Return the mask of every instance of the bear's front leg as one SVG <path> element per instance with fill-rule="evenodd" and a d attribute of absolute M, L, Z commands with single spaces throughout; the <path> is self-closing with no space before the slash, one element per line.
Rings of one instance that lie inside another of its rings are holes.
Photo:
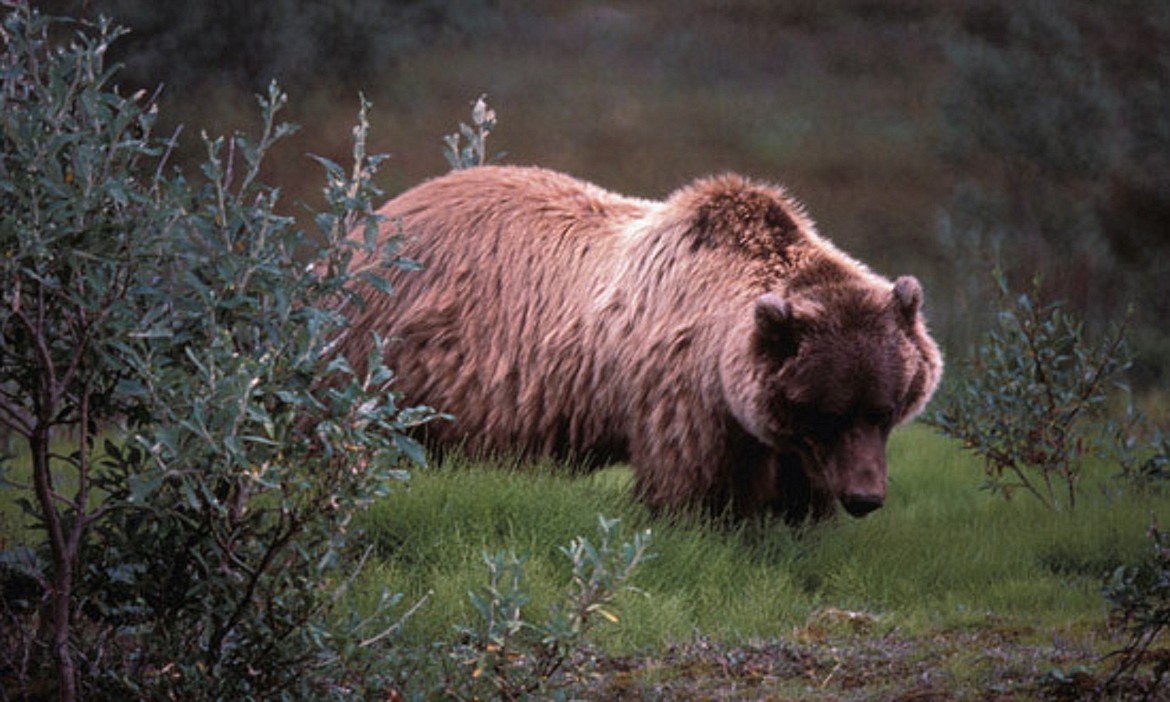
<path fill-rule="evenodd" d="M 767 496 L 767 503 L 763 506 L 791 526 L 799 526 L 808 522 L 821 521 L 835 515 L 837 501 L 828 486 L 810 478 L 797 454 L 771 454 L 768 459 L 768 484 L 763 494 Z"/>

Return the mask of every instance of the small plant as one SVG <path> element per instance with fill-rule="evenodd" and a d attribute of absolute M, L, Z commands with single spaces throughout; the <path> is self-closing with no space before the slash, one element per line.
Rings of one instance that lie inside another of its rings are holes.
<path fill-rule="evenodd" d="M 552 605 L 543 622 L 527 621 L 523 608 L 531 601 L 523 585 L 525 557 L 506 552 L 484 555 L 489 581 L 483 591 L 468 593 L 479 620 L 477 625 L 459 627 L 459 643 L 448 653 L 455 669 L 449 672 L 446 694 L 461 699 L 478 699 L 493 693 L 499 700 L 514 700 L 558 687 L 554 677 L 583 645 L 586 634 L 601 619 L 618 622 L 614 607 L 616 597 L 622 590 L 636 590 L 628 582 L 637 568 L 653 556 L 647 552 L 650 530 L 635 534 L 633 541 L 616 545 L 618 520 L 599 516 L 598 545 L 581 536 L 559 550 L 572 562 L 572 577 L 562 600 Z"/>
<path fill-rule="evenodd" d="M 1150 526 L 1148 534 L 1154 550 L 1146 562 L 1136 565 L 1122 566 L 1116 569 L 1104 588 L 1104 595 L 1112 610 L 1112 620 L 1123 630 L 1128 642 L 1112 655 L 1117 657 L 1117 666 L 1105 686 L 1107 691 L 1122 678 L 1133 673 L 1150 659 L 1151 648 L 1170 628 L 1170 533 L 1161 530 L 1156 522 Z M 1163 652 L 1153 658 L 1152 677 L 1146 688 L 1144 699 L 1152 699 L 1170 670 L 1170 656 Z"/>
<path fill-rule="evenodd" d="M 1119 467 L 1118 478 L 1140 489 L 1152 489 L 1165 486 L 1170 479 L 1170 436 L 1159 427 L 1152 427 L 1142 412 L 1129 403 L 1121 420 L 1110 419 L 1107 426 L 1113 449 L 1111 458 Z"/>
<path fill-rule="evenodd" d="M 984 487 L 1009 497 L 1021 489 L 1052 509 L 1074 509 L 1085 462 L 1091 456 L 1107 456 L 1114 448 L 1101 428 L 1103 406 L 1130 360 L 1124 325 L 1118 325 L 1104 341 L 1095 344 L 1086 339 L 1082 325 L 1056 304 L 1040 304 L 1038 280 L 1030 294 L 1021 294 L 1013 302 L 1004 276 L 998 270 L 995 275 L 1002 305 L 997 322 L 966 367 L 965 379 L 947 398 L 943 407 L 927 419 L 944 434 L 959 439 L 963 446 L 983 456 L 988 479 Z"/>
<path fill-rule="evenodd" d="M 487 138 L 494 129 L 497 123 L 495 111 L 489 108 L 486 102 L 486 95 L 482 95 L 474 102 L 471 113 L 472 125 L 460 122 L 460 131 L 445 136 L 443 153 L 452 170 L 457 170 L 481 166 L 501 158 L 504 154 L 499 154 L 489 160 L 486 147 Z M 466 145 L 461 144 L 463 139 L 467 140 Z"/>

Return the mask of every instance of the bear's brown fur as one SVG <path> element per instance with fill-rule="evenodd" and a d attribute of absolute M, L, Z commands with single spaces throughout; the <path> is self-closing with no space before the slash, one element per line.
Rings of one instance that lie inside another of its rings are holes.
<path fill-rule="evenodd" d="M 939 382 L 942 361 L 921 317 L 922 292 L 916 279 L 885 280 L 820 237 L 802 209 L 780 189 L 729 174 L 697 181 L 660 202 L 623 197 L 561 174 L 535 168 L 481 167 L 448 174 L 408 190 L 384 206 L 384 233 L 403 232 L 402 254 L 423 264 L 424 270 L 394 276 L 395 296 L 374 296 L 340 345 L 355 365 L 369 354 L 371 330 L 385 337 L 387 358 L 408 401 L 427 404 L 454 415 L 454 421 L 432 424 L 427 438 L 480 451 L 576 457 L 593 465 L 628 460 L 634 468 L 638 494 L 654 508 L 694 505 L 746 514 L 772 509 L 791 520 L 828 514 L 838 500 L 855 516 L 880 506 L 886 494 L 885 442 L 891 429 L 920 412 Z"/>

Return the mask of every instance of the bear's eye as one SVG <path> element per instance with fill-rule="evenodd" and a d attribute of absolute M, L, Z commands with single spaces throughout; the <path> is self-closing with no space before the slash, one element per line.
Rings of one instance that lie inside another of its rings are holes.
<path fill-rule="evenodd" d="M 807 434 L 823 439 L 834 436 L 842 431 L 845 425 L 844 419 L 840 416 L 808 408 L 801 415 L 802 423 Z"/>

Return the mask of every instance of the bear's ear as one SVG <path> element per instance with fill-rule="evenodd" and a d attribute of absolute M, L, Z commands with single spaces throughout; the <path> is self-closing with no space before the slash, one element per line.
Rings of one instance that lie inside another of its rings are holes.
<path fill-rule="evenodd" d="M 923 302 L 923 292 L 919 281 L 911 276 L 903 276 L 896 279 L 893 288 L 893 296 L 895 304 L 904 321 L 911 324 L 915 321 Z"/>
<path fill-rule="evenodd" d="M 757 299 L 754 310 L 755 328 L 753 344 L 756 351 L 773 358 L 786 358 L 795 354 L 799 345 L 798 325 L 791 303 L 774 293 L 766 293 Z"/>

